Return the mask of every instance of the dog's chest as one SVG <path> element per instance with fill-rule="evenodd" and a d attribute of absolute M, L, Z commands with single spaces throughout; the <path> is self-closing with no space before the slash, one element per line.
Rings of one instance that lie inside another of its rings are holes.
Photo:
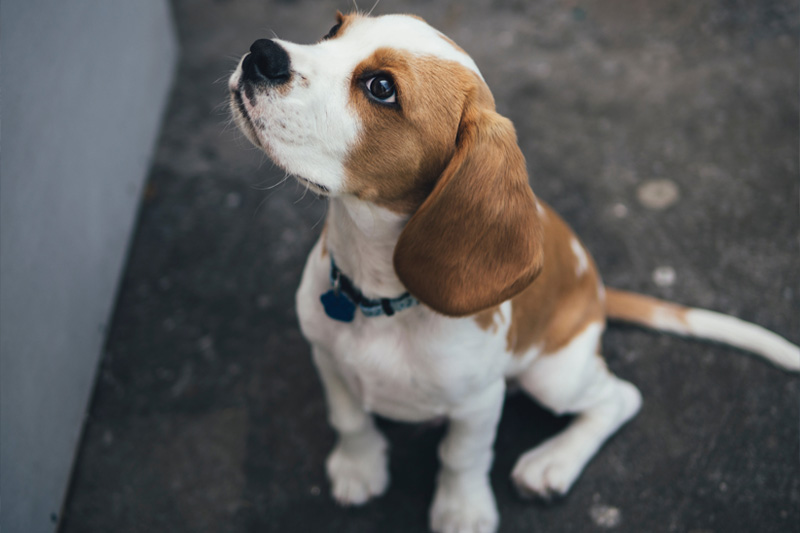
<path fill-rule="evenodd" d="M 338 367 L 353 394 L 360 400 L 365 409 L 393 418 L 404 420 L 422 420 L 444 415 L 453 407 L 502 376 L 503 357 L 493 345 L 491 338 L 477 328 L 453 320 L 441 319 L 426 320 L 424 309 L 407 310 L 408 316 L 377 319 L 364 317 L 352 327 L 336 335 L 329 346 Z"/>
<path fill-rule="evenodd" d="M 298 313 L 303 333 L 309 341 L 333 360 L 337 370 L 351 393 L 366 410 L 399 420 L 419 421 L 445 415 L 453 408 L 502 377 L 507 360 L 505 335 L 498 331 L 482 330 L 472 319 L 454 319 L 435 314 L 421 305 L 405 310 L 392 317 L 366 317 L 358 310 L 352 323 L 337 322 L 325 315 L 319 297 L 328 287 L 307 269 L 297 296 Z"/>

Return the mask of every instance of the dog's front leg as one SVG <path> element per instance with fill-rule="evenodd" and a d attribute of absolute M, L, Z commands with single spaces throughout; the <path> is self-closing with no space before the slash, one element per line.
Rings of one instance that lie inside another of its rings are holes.
<path fill-rule="evenodd" d="M 492 533 L 498 528 L 498 513 L 488 474 L 493 460 L 493 445 L 505 395 L 505 382 L 501 379 L 480 394 L 461 405 L 449 415 L 449 426 L 447 434 L 440 446 L 439 453 L 442 465 L 437 480 L 437 487 L 431 512 L 431 529 L 437 533 L 465 532 L 476 533 Z"/>
<path fill-rule="evenodd" d="M 387 441 L 375 427 L 372 418 L 357 402 L 338 373 L 329 355 L 321 348 L 314 346 L 312 349 L 314 361 L 320 375 L 328 404 L 329 420 L 338 435 L 337 443 L 327 460 L 326 467 L 332 486 L 332 494 L 341 505 L 361 505 L 373 497 L 382 494 L 388 486 Z"/>

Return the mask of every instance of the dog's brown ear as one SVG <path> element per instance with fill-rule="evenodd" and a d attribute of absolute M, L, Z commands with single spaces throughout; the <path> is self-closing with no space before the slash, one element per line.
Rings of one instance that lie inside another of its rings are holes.
<path fill-rule="evenodd" d="M 394 252 L 394 266 L 399 277 L 411 294 L 436 311 L 451 316 L 465 316 L 501 303 L 520 292 L 534 280 L 543 265 L 542 230 L 535 197 L 528 183 L 524 158 L 518 146 L 515 131 L 510 121 L 495 112 L 492 105 L 468 104 L 463 113 L 456 142 L 456 151 L 430 194 L 410 220 L 401 234 Z"/>

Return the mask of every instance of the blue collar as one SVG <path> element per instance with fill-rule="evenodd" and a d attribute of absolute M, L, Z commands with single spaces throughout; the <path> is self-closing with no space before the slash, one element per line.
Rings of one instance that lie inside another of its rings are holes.
<path fill-rule="evenodd" d="M 344 322 L 351 322 L 354 318 L 356 306 L 360 308 L 363 314 L 368 317 L 375 317 L 383 315 L 391 316 L 398 312 L 418 304 L 418 300 L 407 292 L 395 298 L 370 299 L 365 297 L 359 289 L 355 287 L 351 280 L 340 271 L 331 256 L 330 280 L 332 289 L 323 294 L 320 299 L 327 315 L 332 319 Z"/>

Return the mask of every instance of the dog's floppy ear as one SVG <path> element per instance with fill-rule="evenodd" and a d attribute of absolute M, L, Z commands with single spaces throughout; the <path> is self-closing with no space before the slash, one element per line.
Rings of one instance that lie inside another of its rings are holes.
<path fill-rule="evenodd" d="M 481 103 L 468 102 L 463 112 L 456 141 L 455 153 L 428 197 L 409 221 L 400 236 L 394 252 L 394 265 L 397 274 L 412 295 L 436 311 L 451 316 L 465 316 L 501 303 L 520 292 L 534 280 L 543 265 L 542 230 L 535 197 L 528 183 L 524 158 L 518 146 L 515 131 L 510 121 L 496 113 L 485 100 Z"/>

